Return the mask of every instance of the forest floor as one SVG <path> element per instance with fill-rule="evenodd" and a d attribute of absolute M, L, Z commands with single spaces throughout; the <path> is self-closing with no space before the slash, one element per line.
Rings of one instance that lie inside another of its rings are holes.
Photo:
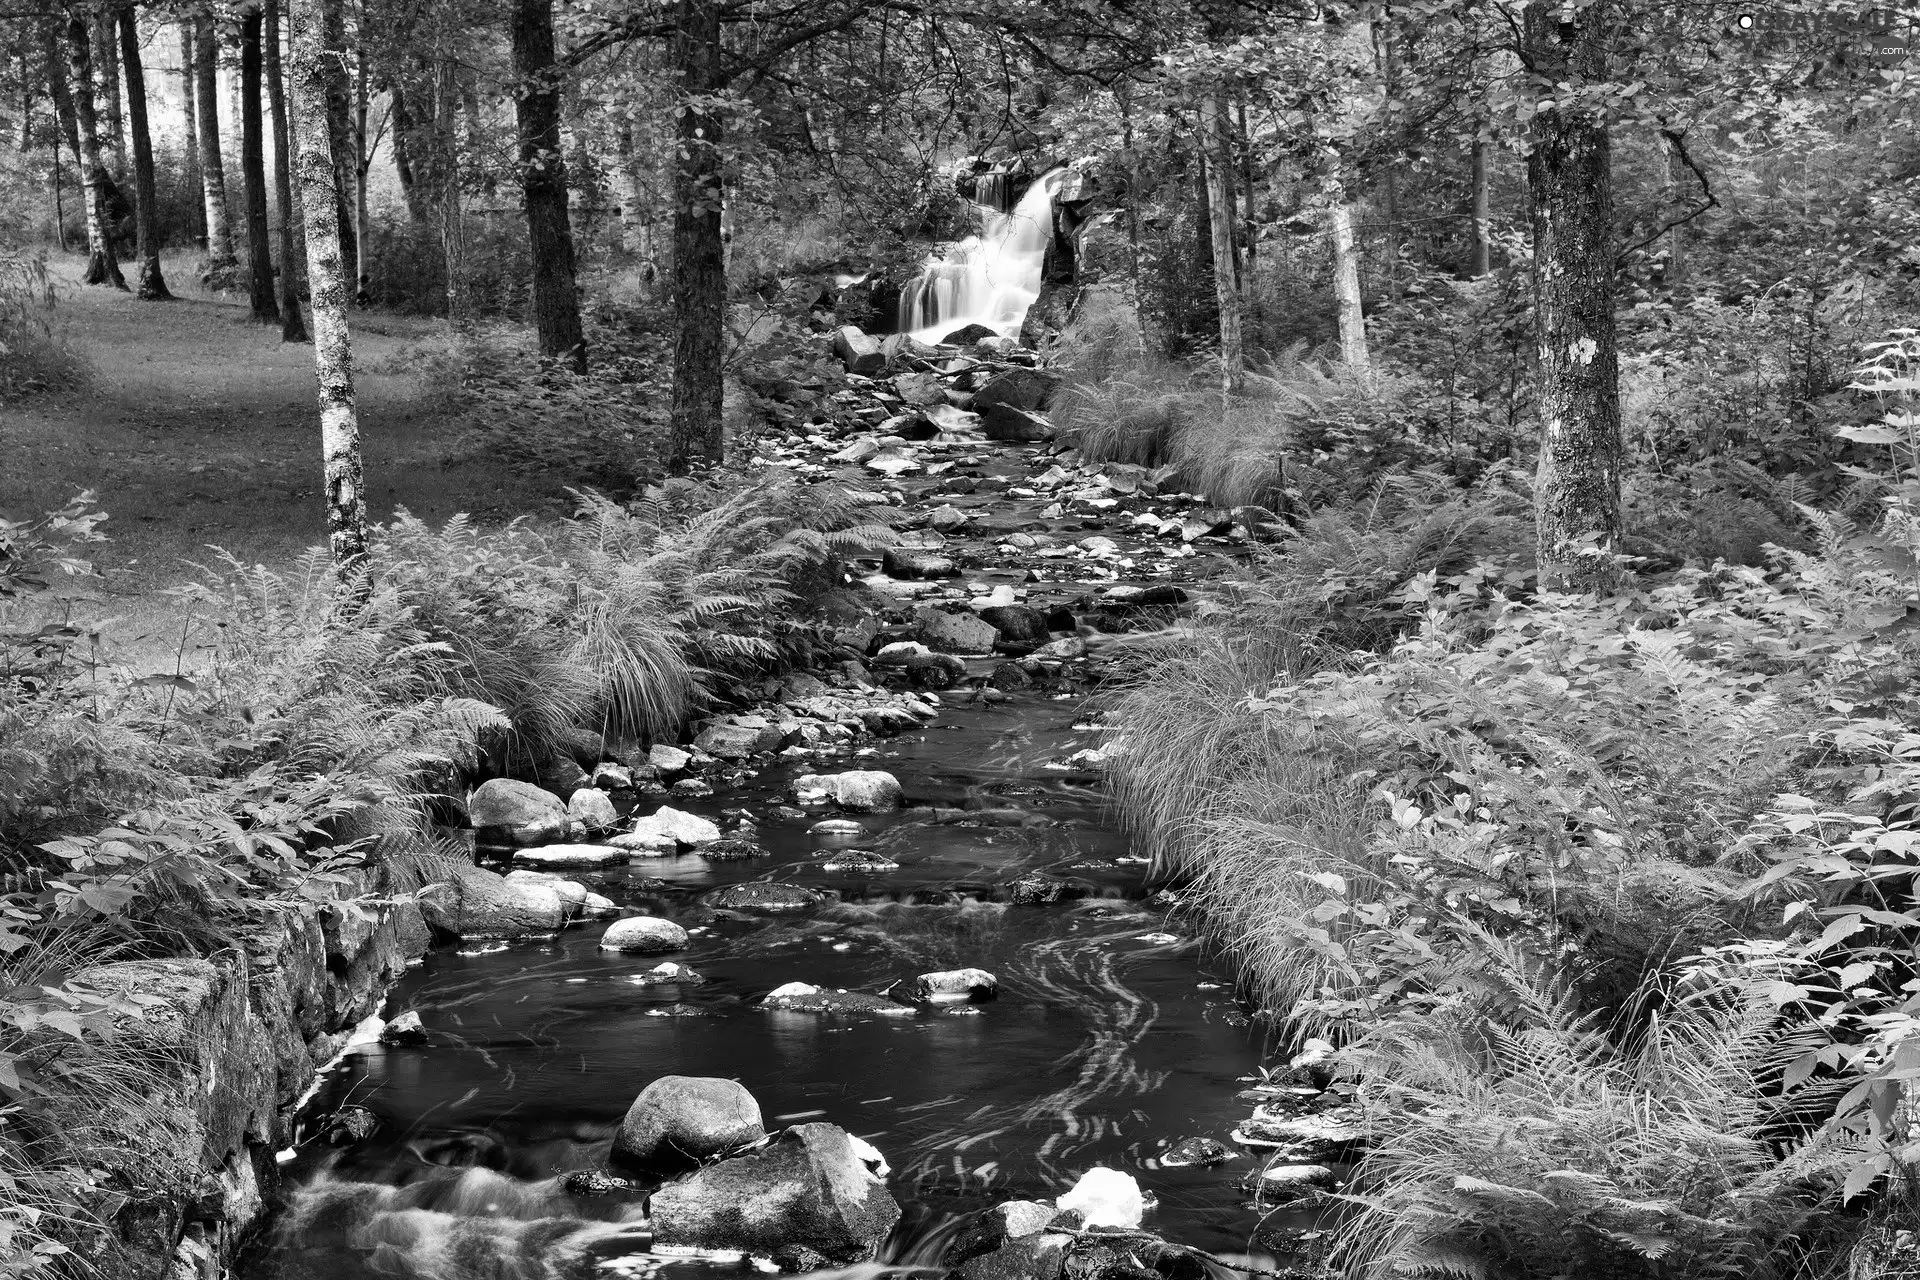
<path fill-rule="evenodd" d="M 80 257 L 55 257 L 56 323 L 91 371 L 86 388 L 0 408 L 0 513 L 17 520 L 60 506 L 84 489 L 97 493 L 110 543 L 94 549 L 104 580 L 74 614 L 103 626 L 111 660 L 146 670 L 169 666 L 184 646 L 190 664 L 211 638 L 193 633 L 184 604 L 166 591 L 195 577 L 194 563 L 212 563 L 220 547 L 246 562 L 283 567 L 324 538 L 312 346 L 282 344 L 277 327 L 252 324 L 243 295 L 210 293 L 194 282 L 191 259 L 171 256 L 164 264 L 174 303 L 142 303 L 126 293 L 80 285 Z M 490 522 L 541 508 L 557 495 L 554 484 L 484 457 L 463 456 L 463 418 L 438 402 L 439 392 L 407 371 L 408 349 L 440 329 L 431 318 L 355 313 L 352 324 L 369 513 L 382 520 L 401 507 L 435 523 L 461 511 Z"/>

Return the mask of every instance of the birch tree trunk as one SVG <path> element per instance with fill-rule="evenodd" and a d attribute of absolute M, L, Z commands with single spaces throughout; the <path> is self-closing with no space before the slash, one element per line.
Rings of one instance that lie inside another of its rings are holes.
<path fill-rule="evenodd" d="M 136 294 L 142 300 L 167 300 L 171 298 L 161 269 L 155 174 L 136 10 L 130 3 L 119 11 L 118 21 L 121 50 L 127 90 L 127 122 L 131 136 L 136 197 L 136 225 L 138 269 Z"/>
<path fill-rule="evenodd" d="M 1207 195 L 1214 279 L 1217 301 L 1223 392 L 1230 397 L 1242 393 L 1245 381 L 1242 330 L 1243 304 L 1233 236 L 1236 206 L 1227 178 L 1232 164 L 1224 106 L 1219 98 L 1209 95 L 1199 102 L 1199 119 Z"/>
<path fill-rule="evenodd" d="M 97 6 L 91 15 L 93 29 L 97 124 L 104 160 L 109 149 L 114 157 L 116 174 L 124 176 L 130 167 L 121 96 L 116 4 L 110 0 Z"/>
<path fill-rule="evenodd" d="M 1588 111 L 1555 106 L 1532 117 L 1528 177 L 1534 250 L 1533 286 L 1537 349 L 1536 400 L 1543 429 L 1536 480 L 1536 519 L 1541 585 L 1580 591 L 1605 591 L 1617 585 L 1620 574 L 1611 556 L 1619 551 L 1623 528 L 1620 491 L 1622 452 L 1614 307 L 1613 230 L 1609 135 L 1605 120 Z M 1533 66 L 1556 83 L 1604 77 L 1606 55 L 1592 31 L 1604 23 L 1600 5 L 1583 11 L 1571 22 L 1558 4 L 1536 0 L 1525 9 L 1523 29 Z"/>
<path fill-rule="evenodd" d="M 1488 146 L 1485 137 L 1476 136 L 1471 149 L 1471 183 L 1473 250 L 1470 272 L 1474 278 L 1483 278 L 1491 272 L 1491 243 Z"/>
<path fill-rule="evenodd" d="M 94 104 L 94 72 L 91 53 L 91 38 L 86 20 L 76 15 L 70 18 L 66 27 L 70 92 L 74 103 L 81 154 L 81 171 L 86 187 L 86 221 L 89 255 L 83 281 L 89 285 L 108 284 L 123 290 L 127 288 L 113 246 L 109 199 L 110 181 L 102 163 Z"/>
<path fill-rule="evenodd" d="M 1334 285 L 1338 308 L 1338 333 L 1342 360 L 1349 367 L 1364 374 L 1370 373 L 1370 355 L 1360 288 L 1358 257 L 1353 230 L 1352 207 L 1348 204 L 1336 178 L 1330 186 L 1327 218 L 1334 258 Z"/>
<path fill-rule="evenodd" d="M 349 299 L 358 291 L 359 246 L 354 218 L 355 188 L 354 158 L 358 149 L 354 144 L 351 118 L 352 102 L 344 6 L 337 0 L 318 0 L 323 28 L 317 35 L 327 53 L 319 72 L 325 77 L 327 128 L 332 161 L 336 170 L 335 185 L 340 204 L 336 220 L 345 263 L 354 273 Z"/>
<path fill-rule="evenodd" d="M 542 356 L 567 361 L 578 372 L 585 372 L 587 355 L 579 308 L 561 136 L 559 80 L 562 71 L 556 67 L 551 0 L 515 0 L 511 35 L 520 167 L 532 261 L 533 309 Z"/>
<path fill-rule="evenodd" d="M 264 0 L 262 39 L 270 120 L 274 141 L 274 194 L 279 219 L 278 246 L 279 256 L 278 289 L 283 343 L 306 343 L 309 339 L 300 308 L 295 237 L 296 216 L 292 197 L 291 154 L 293 148 L 280 52 L 280 0 Z"/>
<path fill-rule="evenodd" d="M 371 587 L 366 508 L 347 315 L 349 293 L 340 238 L 340 195 L 328 113 L 329 74 L 326 62 L 343 57 L 344 50 L 323 44 L 322 32 L 342 29 L 336 14 L 328 14 L 341 0 L 303 0 L 288 14 L 292 27 L 293 101 L 298 177 L 304 216 L 306 255 L 312 314 L 329 544 L 341 599 L 350 608 L 364 601 Z"/>
<path fill-rule="evenodd" d="M 179 71 L 184 122 L 184 157 L 188 196 L 192 204 L 187 220 L 190 238 L 202 249 L 206 248 L 205 193 L 201 175 L 198 135 L 193 24 L 189 19 L 177 23 L 181 61 Z"/>
<path fill-rule="evenodd" d="M 205 280 L 210 288 L 222 291 L 233 287 L 238 266 L 234 249 L 227 203 L 224 166 L 221 151 L 217 73 L 218 44 L 212 17 L 205 15 L 194 20 L 194 66 L 198 145 L 206 214 L 208 259 Z"/>
<path fill-rule="evenodd" d="M 262 100 L 262 23 L 261 0 L 252 0 L 241 13 L 241 55 L 240 98 L 242 133 L 242 166 L 249 259 L 248 269 L 251 318 L 262 323 L 279 323 L 281 318 L 275 292 L 266 178 Z"/>
<path fill-rule="evenodd" d="M 726 282 L 722 228 L 723 182 L 720 160 L 721 120 L 697 105 L 719 87 L 720 22 L 717 0 L 679 0 L 674 57 L 684 104 L 679 116 L 679 153 L 675 164 L 673 290 L 676 336 L 667 468 L 672 474 L 684 474 L 698 458 L 715 464 L 723 460 L 723 331 Z"/>

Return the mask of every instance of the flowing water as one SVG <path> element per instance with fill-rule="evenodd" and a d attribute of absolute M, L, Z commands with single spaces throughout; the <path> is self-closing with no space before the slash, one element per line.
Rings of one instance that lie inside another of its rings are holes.
<path fill-rule="evenodd" d="M 1005 176 L 995 174 L 982 182 L 985 201 L 976 205 L 984 228 L 980 234 L 954 244 L 905 287 L 901 295 L 899 329 L 922 341 L 934 342 L 968 324 L 982 324 L 1003 336 L 1017 338 L 1027 313 L 1040 292 L 1045 256 L 1053 234 L 1053 197 L 1063 170 L 1055 170 L 1035 180 L 1017 203 L 1005 208 Z"/>
<path fill-rule="evenodd" d="M 770 859 L 710 864 L 694 854 L 579 877 L 615 900 L 687 922 L 693 943 L 679 959 L 707 978 L 698 986 L 638 986 L 635 979 L 661 959 L 599 952 L 600 925 L 577 927 L 552 940 L 435 952 L 395 991 L 386 1011 L 417 1010 L 432 1036 L 423 1048 L 367 1048 L 350 1056 L 323 1086 L 322 1106 L 361 1105 L 380 1119 L 375 1135 L 340 1149 L 309 1136 L 288 1169 L 296 1189 L 271 1251 L 252 1266 L 252 1280 L 501 1279 L 713 1268 L 642 1253 L 639 1195 L 569 1196 L 563 1175 L 605 1167 L 613 1131 L 635 1093 L 663 1073 L 736 1077 L 758 1098 L 770 1125 L 824 1119 L 868 1139 L 887 1156 L 907 1216 L 885 1256 L 896 1264 L 936 1261 L 943 1234 L 963 1211 L 1010 1198 L 1054 1196 L 1094 1164 L 1132 1172 L 1159 1202 L 1147 1225 L 1184 1244 L 1243 1251 L 1257 1217 L 1238 1185 L 1252 1167 L 1246 1158 L 1217 1169 L 1161 1167 L 1157 1155 L 1184 1136 L 1227 1137 L 1246 1109 L 1235 1095 L 1258 1059 L 1257 1044 L 1222 972 L 1209 969 L 1195 940 L 1145 899 L 1145 865 L 1106 821 L 1096 780 L 1061 765 L 1094 737 L 1074 701 L 1027 696 L 996 706 L 951 707 L 933 724 L 827 768 L 887 768 L 899 777 L 915 810 L 861 818 L 871 836 L 858 842 L 898 861 L 899 871 L 862 877 L 820 872 L 811 822 L 772 815 L 790 770 L 770 768 L 706 800 L 703 813 L 754 811 Z M 757 998 L 789 980 L 871 992 L 933 968 L 986 967 L 1002 984 L 997 1001 L 865 1019 L 760 1010 Z M 706 911 L 697 897 L 717 885 L 762 877 L 833 890 L 820 906 L 779 916 Z M 1076 879 L 1089 896 L 1045 905 L 1012 905 L 1003 886 L 1034 869 Z M 980 809 L 983 821 L 928 823 L 927 805 Z"/>

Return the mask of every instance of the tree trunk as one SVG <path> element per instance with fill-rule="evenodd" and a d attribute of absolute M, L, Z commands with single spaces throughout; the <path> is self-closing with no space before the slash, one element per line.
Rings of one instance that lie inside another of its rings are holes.
<path fill-rule="evenodd" d="M 368 180 L 372 159 L 369 135 L 369 107 L 370 81 L 368 44 L 364 38 L 359 41 L 357 72 L 354 83 L 353 144 L 353 186 L 356 304 L 365 306 L 371 295 L 372 243 Z"/>
<path fill-rule="evenodd" d="M 586 351 L 579 310 L 561 138 L 559 82 L 564 72 L 555 66 L 551 0 L 515 0 L 511 32 L 520 164 L 532 260 L 533 307 L 541 354 L 568 362 L 580 373 L 586 370 Z"/>
<path fill-rule="evenodd" d="M 417 125 L 403 88 L 397 78 L 389 88 L 392 132 L 392 149 L 396 173 L 410 221 L 421 227 L 429 222 L 429 211 L 421 183 L 421 175 L 415 170 L 413 150 Z"/>
<path fill-rule="evenodd" d="M 1688 196 L 1694 178 L 1681 158 L 1679 148 L 1663 138 L 1667 173 L 1667 220 L 1677 220 L 1688 211 L 1690 203 Z M 1668 231 L 1668 261 L 1664 274 L 1667 284 L 1677 283 L 1685 278 L 1686 268 L 1688 227 L 1677 222 Z"/>
<path fill-rule="evenodd" d="M 63 55 L 64 29 L 53 17 L 43 20 L 40 31 L 43 56 L 46 64 L 49 91 L 54 103 L 60 134 L 66 141 L 75 166 L 81 172 L 83 182 L 85 172 L 77 118 L 66 68 L 67 58 Z"/>
<path fill-rule="evenodd" d="M 198 146 L 206 215 L 208 260 L 205 281 L 211 289 L 224 290 L 233 287 L 238 267 L 228 212 L 224 167 L 221 151 L 217 73 L 218 44 L 212 17 L 206 15 L 195 19 L 194 66 Z"/>
<path fill-rule="evenodd" d="M 1336 180 L 1329 191 L 1328 216 L 1329 229 L 1334 255 L 1334 285 L 1338 308 L 1338 329 L 1342 361 L 1349 367 L 1365 375 L 1370 371 L 1370 356 L 1360 289 L 1358 261 L 1353 230 L 1352 210 Z"/>
<path fill-rule="evenodd" d="M 124 176 L 130 167 L 120 88 L 120 63 L 117 40 L 117 17 L 114 3 L 103 3 L 96 8 L 92 16 L 93 28 L 97 126 L 103 150 L 110 149 L 115 159 L 115 173 Z"/>
<path fill-rule="evenodd" d="M 454 63 L 452 57 L 443 57 L 436 67 L 435 92 L 436 110 L 434 139 L 440 190 L 441 235 L 445 263 L 448 315 L 450 327 L 457 330 L 468 321 L 468 296 L 465 276 L 466 244 L 458 132 L 457 89 Z"/>
<path fill-rule="evenodd" d="M 1491 270 L 1491 229 L 1490 224 L 1488 143 L 1484 136 L 1476 136 L 1471 148 L 1471 182 L 1473 251 L 1470 271 L 1474 278 L 1484 278 Z"/>
<path fill-rule="evenodd" d="M 166 300 L 171 298 L 161 269 L 155 173 L 147 109 L 144 70 L 141 58 L 136 10 L 130 3 L 119 11 L 118 24 L 127 92 L 127 121 L 131 135 L 136 196 L 136 228 L 138 261 L 137 296 L 144 300 Z"/>
<path fill-rule="evenodd" d="M 278 246 L 279 254 L 278 293 L 283 343 L 302 343 L 310 341 L 300 309 L 294 233 L 295 223 L 291 181 L 291 139 L 280 51 L 280 0 L 264 0 L 262 42 L 270 119 L 274 141 L 273 177 L 276 207 L 279 219 Z"/>
<path fill-rule="evenodd" d="M 242 130 L 242 162 L 249 256 L 249 296 L 252 318 L 263 323 L 278 323 L 281 319 L 276 299 L 270 240 L 270 223 L 267 200 L 262 99 L 262 14 L 257 0 L 242 11 L 240 33 L 241 50 L 240 103 Z"/>
<path fill-rule="evenodd" d="M 184 122 L 185 153 L 184 158 L 188 194 L 191 205 L 187 219 L 189 234 L 195 244 L 204 249 L 207 244 L 205 212 L 205 194 L 200 165 L 197 123 L 193 26 L 191 21 L 183 20 L 178 23 L 181 58 L 180 75 Z"/>
<path fill-rule="evenodd" d="M 1586 111 L 1568 111 L 1557 105 L 1532 117 L 1528 176 L 1534 247 L 1534 306 L 1537 344 L 1536 399 L 1543 430 L 1536 482 L 1538 558 L 1542 586 L 1585 591 L 1610 589 L 1620 580 L 1615 561 L 1622 533 L 1620 482 L 1622 453 L 1613 290 L 1613 223 L 1609 138 L 1605 120 Z M 1532 65 L 1555 83 L 1595 80 L 1605 75 L 1605 54 L 1593 32 L 1603 24 L 1599 7 L 1583 10 L 1574 22 L 1557 5 L 1536 1 L 1524 11 L 1524 32 Z"/>
<path fill-rule="evenodd" d="M 337 58 L 337 49 L 322 38 L 325 32 L 339 29 L 338 0 L 311 0 L 317 14 L 304 3 L 291 11 L 295 123 L 318 385 L 318 398 L 329 543 L 342 604 L 352 608 L 365 601 L 371 585 L 366 508 L 347 316 L 348 288 L 339 231 L 341 201 L 329 122 L 329 62 Z"/>
<path fill-rule="evenodd" d="M 355 272 L 355 288 L 349 294 L 357 293 L 359 249 L 354 218 L 354 158 L 357 154 L 351 122 L 352 92 L 346 62 L 351 53 L 347 39 L 343 6 L 336 0 L 319 0 L 322 26 L 319 35 L 326 54 L 321 67 L 326 91 L 325 103 L 329 146 L 336 173 L 335 188 L 340 202 L 336 220 L 344 263 Z"/>
<path fill-rule="evenodd" d="M 1243 256 L 1250 277 L 1257 259 L 1258 241 L 1258 217 L 1256 207 L 1252 139 L 1249 131 L 1246 98 L 1242 90 L 1236 105 L 1237 130 L 1235 143 L 1238 156 L 1243 216 L 1243 232 L 1245 243 Z M 1252 283 L 1249 279 L 1245 288 L 1250 289 Z"/>
<path fill-rule="evenodd" d="M 674 56 L 682 99 L 674 188 L 673 296 L 676 336 L 667 470 L 683 475 L 697 459 L 716 464 L 723 459 L 723 332 L 726 285 L 722 220 L 721 120 L 696 105 L 719 87 L 720 22 L 717 0 L 679 0 Z"/>
<path fill-rule="evenodd" d="M 1203 163 L 1207 188 L 1211 245 L 1214 262 L 1213 272 L 1219 311 L 1219 331 L 1223 390 L 1228 396 L 1240 394 L 1245 387 L 1244 356 L 1241 333 L 1243 305 L 1233 240 L 1236 205 L 1228 186 L 1228 172 L 1232 162 L 1224 106 L 1218 98 L 1209 96 L 1201 100 L 1199 111 Z"/>
<path fill-rule="evenodd" d="M 70 89 L 75 107 L 81 152 L 81 171 L 87 188 L 86 217 L 89 256 L 83 282 L 92 285 L 109 283 L 123 291 L 127 286 L 118 264 L 113 243 L 109 195 L 111 184 L 102 162 L 94 108 L 94 86 L 90 32 L 86 20 L 76 15 L 70 18 L 67 25 Z"/>

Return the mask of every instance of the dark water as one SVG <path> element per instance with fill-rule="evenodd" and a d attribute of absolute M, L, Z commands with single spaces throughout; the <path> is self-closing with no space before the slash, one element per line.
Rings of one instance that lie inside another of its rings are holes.
<path fill-rule="evenodd" d="M 633 1252 L 639 1197 L 573 1198 L 559 1187 L 561 1174 L 604 1167 L 614 1129 L 636 1092 L 663 1073 L 736 1077 L 758 1097 L 769 1125 L 819 1119 L 843 1126 L 883 1151 L 908 1218 L 888 1249 L 891 1261 L 925 1261 L 957 1214 L 1001 1199 L 1057 1195 L 1094 1164 L 1132 1172 L 1158 1201 L 1146 1224 L 1175 1240 L 1213 1250 L 1243 1251 L 1257 1218 L 1238 1185 L 1252 1167 L 1245 1158 L 1217 1170 L 1159 1168 L 1157 1154 L 1188 1135 L 1225 1139 L 1247 1110 L 1235 1097 L 1259 1047 L 1222 974 L 1206 968 L 1195 940 L 1144 900 L 1144 864 L 1105 822 L 1095 779 L 1056 764 L 1093 741 L 1073 702 L 1033 698 L 991 707 L 950 707 L 934 725 L 863 754 L 804 760 L 805 769 L 769 769 L 685 806 L 713 816 L 750 809 L 771 859 L 710 864 L 696 855 L 649 860 L 579 878 L 616 901 L 682 920 L 693 935 L 683 961 L 707 979 L 699 986 L 636 986 L 661 959 L 599 952 L 600 924 L 577 926 L 554 940 L 435 953 L 394 992 L 385 1012 L 418 1011 L 433 1039 L 425 1048 L 374 1048 L 351 1056 L 326 1084 L 321 1103 L 363 1105 L 382 1121 L 374 1137 L 345 1150 L 307 1141 L 290 1168 L 299 1191 L 254 1279 L 576 1275 Z M 829 874 L 809 865 L 823 850 L 806 829 L 826 812 L 786 821 L 772 815 L 787 776 L 812 769 L 883 768 L 895 773 L 921 811 L 859 818 L 873 836 L 858 842 L 902 864 L 882 875 Z M 1000 977 L 1001 998 L 987 1004 L 862 1019 L 759 1010 L 754 1002 L 787 981 L 873 992 L 932 968 L 984 967 Z M 821 906 L 778 917 L 706 912 L 697 897 L 716 885 L 766 877 L 835 891 Z M 1034 869 L 1077 879 L 1092 896 L 1049 905 L 1008 905 L 1003 885 Z M 930 804 L 995 809 L 995 825 L 925 822 Z M 596 1274 L 637 1273 L 659 1265 L 641 1255 Z M 1008 826 L 1008 809 L 1044 816 L 1052 826 Z"/>

